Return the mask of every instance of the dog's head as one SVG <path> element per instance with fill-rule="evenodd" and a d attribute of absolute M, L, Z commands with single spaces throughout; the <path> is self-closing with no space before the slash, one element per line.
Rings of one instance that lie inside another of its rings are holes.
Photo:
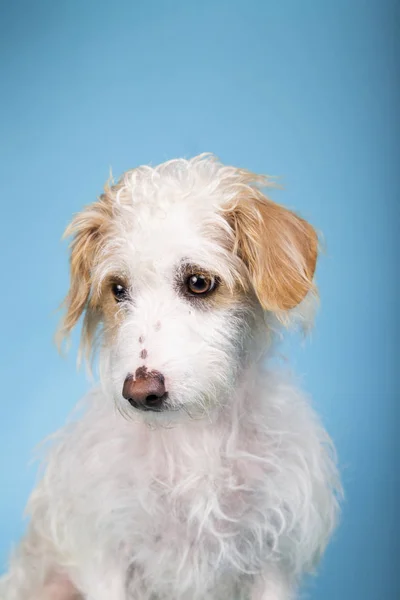
<path fill-rule="evenodd" d="M 101 340 L 101 380 L 121 410 L 126 413 L 177 415 L 183 412 L 194 415 L 226 402 L 232 394 L 243 370 L 259 351 L 260 334 L 265 326 L 264 315 L 272 313 L 282 318 L 313 291 L 313 278 L 317 255 L 317 237 L 312 227 L 293 213 L 267 199 L 259 189 L 268 185 L 268 180 L 241 169 L 223 166 L 208 154 L 189 160 L 170 161 L 155 168 L 143 167 L 127 172 L 116 185 L 107 186 L 101 198 L 76 216 L 66 232 L 71 238 L 71 286 L 65 302 L 66 312 L 61 333 L 68 334 L 85 312 L 81 342 L 89 352 L 96 336 Z"/>

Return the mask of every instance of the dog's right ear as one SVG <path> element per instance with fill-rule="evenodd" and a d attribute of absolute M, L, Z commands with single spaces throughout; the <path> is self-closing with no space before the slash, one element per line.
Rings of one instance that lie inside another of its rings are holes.
<path fill-rule="evenodd" d="M 318 252 L 318 240 L 316 232 L 310 224 L 291 211 L 267 199 L 256 186 L 247 186 L 245 193 L 239 195 L 228 214 L 229 221 L 234 233 L 236 251 L 248 269 L 250 279 L 261 305 L 264 309 L 281 315 L 297 306 L 309 292 L 317 293 L 313 280 Z"/>
<path fill-rule="evenodd" d="M 64 238 L 72 237 L 70 248 L 70 287 L 63 304 L 66 310 L 59 332 L 59 342 L 67 337 L 78 321 L 84 311 L 90 304 L 92 281 L 92 271 L 102 247 L 106 230 L 109 226 L 111 216 L 110 205 L 106 197 L 102 196 L 98 201 L 87 207 L 74 218 L 64 233 Z"/>

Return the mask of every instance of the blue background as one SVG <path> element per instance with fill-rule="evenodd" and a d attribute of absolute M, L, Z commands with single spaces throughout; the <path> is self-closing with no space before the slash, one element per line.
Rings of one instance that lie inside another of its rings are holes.
<path fill-rule="evenodd" d="M 220 1 L 24 1 L 1 3 L 0 27 L 1 107 L 1 212 L 0 221 L 1 264 L 0 563 L 4 567 L 8 550 L 23 532 L 22 511 L 35 477 L 35 467 L 27 466 L 34 446 L 65 420 L 67 414 L 89 385 L 84 373 L 76 374 L 74 352 L 66 359 L 59 358 L 51 340 L 58 318 L 55 311 L 68 287 L 67 251 L 59 239 L 72 214 L 97 197 L 112 165 L 115 174 L 137 165 L 211 150 L 225 162 L 281 176 L 286 189 L 273 197 L 301 212 L 324 233 L 327 249 L 317 273 L 323 302 L 312 341 L 302 348 L 291 340 L 286 349 L 338 447 L 347 497 L 341 526 L 323 562 L 319 578 L 307 588 L 311 598 L 357 600 L 400 598 L 395 499 L 399 491 L 399 385 L 395 373 L 399 333 L 396 235 L 399 227 L 399 86 L 396 82 L 399 51 L 399 3 L 384 0 Z"/>

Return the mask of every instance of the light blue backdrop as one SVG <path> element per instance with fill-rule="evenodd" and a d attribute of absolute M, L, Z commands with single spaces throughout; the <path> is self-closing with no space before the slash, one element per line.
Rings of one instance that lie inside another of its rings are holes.
<path fill-rule="evenodd" d="M 306 215 L 325 235 L 328 250 L 318 270 L 323 305 L 313 338 L 303 349 L 289 343 L 290 355 L 338 447 L 347 496 L 342 525 L 325 558 L 319 578 L 310 587 L 310 598 L 329 600 L 389 600 L 400 597 L 395 502 L 399 489 L 399 387 L 395 375 L 399 334 L 395 273 L 399 211 L 399 86 L 395 84 L 399 37 L 399 11 L 394 0 L 217 1 L 163 1 L 16 0 L 1 3 L 0 31 L 1 57 L 1 209 L 0 218 L 1 270 L 0 543 L 0 563 L 4 566 L 8 549 L 24 530 L 21 515 L 35 476 L 35 467 L 27 467 L 32 447 L 61 423 L 88 385 L 83 374 L 76 374 L 73 354 L 65 361 L 58 356 L 51 340 L 58 319 L 54 312 L 67 288 L 67 253 L 59 238 L 71 215 L 99 194 L 111 166 L 116 174 L 136 165 L 213 150 L 225 162 L 282 176 L 287 190 L 274 197 Z"/>

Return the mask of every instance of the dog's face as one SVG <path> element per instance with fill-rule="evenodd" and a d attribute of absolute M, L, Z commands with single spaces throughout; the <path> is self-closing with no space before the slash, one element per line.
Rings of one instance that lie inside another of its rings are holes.
<path fill-rule="evenodd" d="M 90 349 L 99 326 L 101 338 L 101 377 L 103 385 L 124 414 L 138 414 L 172 419 L 182 415 L 199 416 L 230 400 L 243 370 L 260 350 L 259 341 L 266 311 L 283 315 L 298 304 L 311 289 L 317 254 L 317 238 L 311 226 L 292 213 L 266 199 L 257 186 L 268 182 L 245 171 L 223 166 L 208 155 L 189 160 L 172 161 L 153 169 L 143 167 L 126 173 L 117 185 L 108 188 L 100 199 L 77 216 L 66 233 L 73 236 L 71 254 L 71 287 L 66 300 L 67 311 L 62 332 L 68 333 L 84 311 L 83 344 Z"/>

